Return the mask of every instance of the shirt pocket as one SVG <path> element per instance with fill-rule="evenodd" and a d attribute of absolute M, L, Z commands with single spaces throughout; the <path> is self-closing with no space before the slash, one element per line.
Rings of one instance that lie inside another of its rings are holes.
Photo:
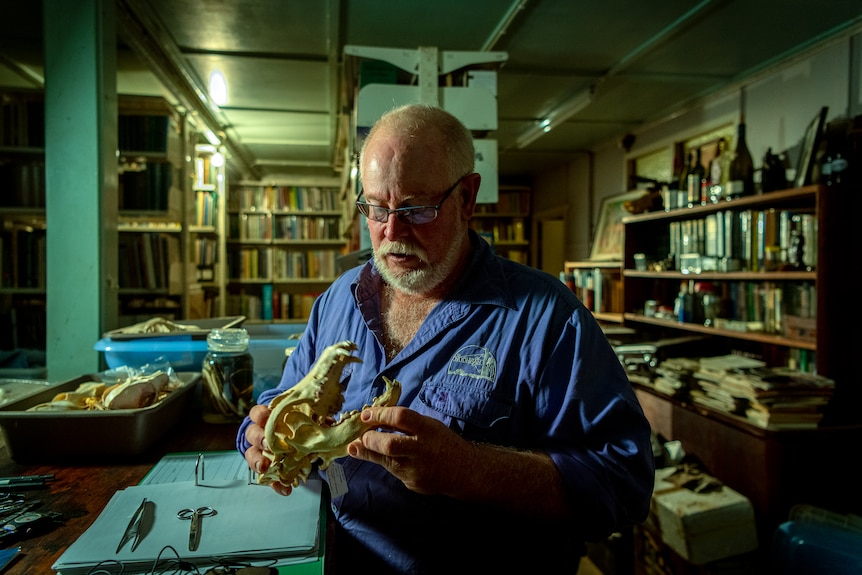
<path fill-rule="evenodd" d="M 488 440 L 497 435 L 508 426 L 512 415 L 514 402 L 498 392 L 480 387 L 456 382 L 425 381 L 411 407 L 418 412 L 442 421 L 450 427 L 459 430 L 466 438 Z"/>

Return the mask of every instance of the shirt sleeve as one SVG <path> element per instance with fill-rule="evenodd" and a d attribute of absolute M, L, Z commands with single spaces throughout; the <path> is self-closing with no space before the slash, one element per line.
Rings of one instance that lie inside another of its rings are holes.
<path fill-rule="evenodd" d="M 551 446 L 546 450 L 557 466 L 563 479 L 572 508 L 577 516 L 592 519 L 578 522 L 587 532 L 582 534 L 589 539 L 604 538 L 621 527 L 641 522 L 647 517 L 654 480 L 654 467 L 649 426 L 625 372 L 603 333 L 588 311 L 580 307 L 566 326 L 542 376 L 544 383 L 538 387 L 545 394 L 543 414 L 547 419 Z"/>

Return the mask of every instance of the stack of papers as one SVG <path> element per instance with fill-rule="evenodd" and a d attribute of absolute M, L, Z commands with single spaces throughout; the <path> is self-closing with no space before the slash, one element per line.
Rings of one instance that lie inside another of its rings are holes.
<path fill-rule="evenodd" d="M 174 561 L 178 558 L 204 568 L 215 565 L 220 561 L 272 564 L 275 559 L 281 565 L 308 562 L 317 559 L 320 524 L 321 480 L 311 480 L 295 489 L 288 498 L 277 494 L 270 487 L 248 483 L 247 479 L 208 479 L 197 486 L 193 480 L 169 483 L 147 483 L 121 490 L 116 493 L 93 524 L 59 558 L 52 568 L 64 574 L 86 573 L 99 563 L 122 562 L 125 572 L 150 571 L 157 560 Z M 130 520 L 145 497 L 155 505 L 154 523 L 133 552 L 131 541 L 115 554 L 115 550 Z M 213 507 L 217 514 L 203 519 L 199 548 L 195 552 L 189 551 L 190 521 L 179 519 L 176 515 L 182 508 Z"/>

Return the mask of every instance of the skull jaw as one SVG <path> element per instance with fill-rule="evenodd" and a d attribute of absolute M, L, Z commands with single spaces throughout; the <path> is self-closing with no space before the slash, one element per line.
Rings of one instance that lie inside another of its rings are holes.
<path fill-rule="evenodd" d="M 361 421 L 359 409 L 343 415 L 337 422 L 332 423 L 343 403 L 343 392 L 340 382 L 341 374 L 347 363 L 362 361 L 349 353 L 357 348 L 353 342 L 343 341 L 325 349 L 310 371 L 297 385 L 274 398 L 269 405 L 272 411 L 265 427 L 265 441 L 270 450 L 263 453 L 271 461 L 268 470 L 258 476 L 258 484 L 270 484 L 276 482 L 295 487 L 306 481 L 316 463 L 324 470 L 333 460 L 347 455 L 347 445 L 372 427 Z M 386 388 L 383 394 L 373 400 L 372 406 L 394 406 L 400 398 L 401 387 L 399 382 L 384 377 Z"/>

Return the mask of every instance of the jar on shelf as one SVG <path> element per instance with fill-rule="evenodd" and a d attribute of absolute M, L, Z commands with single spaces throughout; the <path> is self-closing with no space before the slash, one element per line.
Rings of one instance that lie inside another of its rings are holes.
<path fill-rule="evenodd" d="M 254 383 L 253 358 L 249 350 L 249 334 L 244 328 L 229 328 L 225 329 L 212 329 L 207 338 L 208 352 L 202 364 L 202 416 L 205 421 L 211 423 L 235 423 L 241 421 L 248 413 L 253 404 L 253 389 Z"/>
<path fill-rule="evenodd" d="M 694 321 L 708 327 L 713 327 L 720 311 L 720 298 L 716 293 L 714 285 L 710 282 L 697 282 L 694 287 L 695 293 L 694 304 L 695 308 Z"/>

